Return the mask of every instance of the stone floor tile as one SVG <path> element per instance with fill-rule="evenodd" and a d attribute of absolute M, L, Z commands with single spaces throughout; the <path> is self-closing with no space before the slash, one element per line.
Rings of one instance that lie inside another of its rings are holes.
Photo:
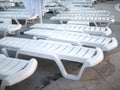
<path fill-rule="evenodd" d="M 120 72 L 119 71 L 115 71 L 110 75 L 109 76 L 107 75 L 108 76 L 102 75 L 107 82 L 116 90 L 120 90 Z"/>
<path fill-rule="evenodd" d="M 44 88 L 41 90 L 60 90 L 56 83 L 54 82 Z"/>
<path fill-rule="evenodd" d="M 112 65 L 111 64 L 109 61 L 104 61 L 102 62 L 96 66 L 94 68 L 97 73 L 101 75 L 106 75 L 104 76 L 110 75 L 115 71 L 115 67 Z"/>
<path fill-rule="evenodd" d="M 85 88 L 72 88 L 74 89 L 70 89 L 73 90 L 88 90 Z"/>
<path fill-rule="evenodd" d="M 89 73 L 87 72 L 87 70 L 86 70 L 86 74 L 84 73 L 84 74 L 81 80 L 81 82 L 83 83 L 84 87 L 86 87 L 87 88 L 87 90 L 91 89 L 90 90 L 113 90 L 113 88 L 94 69 L 88 69 L 90 72 Z M 90 77 L 88 78 L 88 77 Z M 85 78 L 87 78 L 85 79 Z M 88 73 L 88 74 L 87 73 Z M 84 77 L 84 78 L 83 77 Z"/>
<path fill-rule="evenodd" d="M 113 90 L 113 88 L 111 88 L 111 86 L 103 80 L 91 80 L 87 81 L 83 81 L 84 86 L 88 89 L 86 90 Z"/>
<path fill-rule="evenodd" d="M 81 88 L 82 87 L 83 88 L 84 87 L 80 80 L 75 81 L 77 80 L 71 80 L 63 78 L 62 78 L 56 81 L 57 85 L 61 88 L 68 89 L 77 88 Z"/>
<path fill-rule="evenodd" d="M 109 60 L 111 64 L 115 66 L 116 70 L 119 70 L 120 72 L 120 52 L 119 52 L 117 53 L 116 53 L 112 55 L 109 56 L 109 59 L 111 60 Z"/>
<path fill-rule="evenodd" d="M 82 81 L 95 80 L 96 80 L 100 78 L 99 75 L 95 72 L 96 71 L 92 69 L 94 68 L 88 68 L 86 69 L 85 69 L 82 75 L 80 80 Z"/>

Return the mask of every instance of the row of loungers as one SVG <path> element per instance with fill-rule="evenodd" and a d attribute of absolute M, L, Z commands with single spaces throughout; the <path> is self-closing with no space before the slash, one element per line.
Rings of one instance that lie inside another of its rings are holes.
<path fill-rule="evenodd" d="M 34 73 L 37 68 L 38 64 L 37 60 L 34 58 L 30 59 L 29 61 L 27 60 L 19 59 L 15 58 L 11 58 L 6 55 L 6 56 L 2 54 L 0 54 L 0 80 L 2 80 L 2 82 L 0 84 L 0 90 L 5 90 L 6 86 L 11 86 L 15 84 L 20 82 L 29 77 Z M 0 11 L 0 22 L 1 20 L 0 27 L 0 33 L 2 32 L 4 33 L 2 33 L 5 38 L 8 34 L 9 34 L 19 31 L 22 27 L 22 26 L 19 21 L 19 19 L 24 19 L 25 21 L 25 26 L 26 26 L 29 20 L 33 20 L 37 18 L 37 16 L 35 16 L 31 17 L 28 13 L 27 14 L 25 9 L 21 9 L 18 11 L 17 11 L 18 9 L 11 9 L 3 8 L 5 9 L 4 13 L 3 11 Z M 10 18 L 11 20 L 13 19 L 15 20 L 17 24 L 5 23 L 3 23 L 6 18 Z"/>
<path fill-rule="evenodd" d="M 4 90 L 6 86 L 10 86 L 23 80 L 33 74 L 36 69 L 37 65 L 37 63 L 36 59 L 32 59 L 29 61 L 24 60 L 20 59 L 15 59 L 18 58 L 20 54 L 25 55 L 42 58 L 50 60 L 54 60 L 64 78 L 75 80 L 79 80 L 84 70 L 89 67 L 92 67 L 100 63 L 104 58 L 103 50 L 104 51 L 109 51 L 117 47 L 118 45 L 117 41 L 114 37 L 110 38 L 105 36 L 109 36 L 112 32 L 110 28 L 106 27 L 101 27 L 85 26 L 81 25 L 63 24 L 36 24 L 30 27 L 30 30 L 24 32 L 24 34 L 31 35 L 33 36 L 33 39 L 22 38 L 14 37 L 7 37 L 7 33 L 11 33 L 11 32 L 19 30 L 22 26 L 18 23 L 18 25 L 5 24 L 1 23 L 0 24 L 0 31 L 4 31 L 4 36 L 0 41 L 1 52 L 5 54 L 0 54 L 0 78 L 2 81 L 1 85 L 0 90 Z M 71 12 L 63 12 L 63 13 L 51 18 L 53 20 L 63 20 L 61 21 L 68 20 L 80 20 L 93 22 L 97 25 L 97 22 L 102 23 L 102 22 L 107 23 L 108 27 L 114 20 L 112 16 L 108 11 L 91 11 L 86 10 L 86 12 L 82 14 L 81 18 L 79 14 L 75 14 L 75 12 L 69 11 Z M 34 18 L 29 17 L 28 13 L 27 13 L 23 10 L 21 10 L 15 13 L 14 11 L 9 10 L 6 12 L 2 12 L 0 13 L 0 17 L 8 17 L 12 18 L 14 17 L 18 19 L 25 18 L 23 19 L 30 20 L 36 18 L 36 16 L 34 16 Z M 71 73 L 67 73 L 67 72 L 62 62 L 62 60 L 70 61 L 78 63 L 82 63 L 82 66 L 79 71 L 78 74 L 75 75 Z M 15 50 L 16 52 L 16 58 L 5 57 L 9 56 L 7 50 Z M 88 15 L 89 17 L 82 17 L 86 15 L 87 16 Z M 78 13 L 81 13 L 79 12 L 75 11 Z"/>

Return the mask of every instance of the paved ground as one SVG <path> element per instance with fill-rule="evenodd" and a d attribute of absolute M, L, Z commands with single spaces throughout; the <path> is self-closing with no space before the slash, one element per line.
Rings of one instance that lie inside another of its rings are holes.
<path fill-rule="evenodd" d="M 120 90 L 120 60 L 119 62 L 120 54 L 120 46 L 117 46 L 119 47 L 109 52 L 104 52 L 105 56 L 104 61 L 98 65 L 92 68 L 89 68 L 85 70 L 80 80 L 76 81 L 66 79 L 62 77 L 56 64 L 52 61 L 37 58 L 39 62 L 38 68 L 37 69 L 35 73 L 29 78 L 19 83 L 7 88 L 6 90 Z M 116 1 L 110 1 L 102 3 L 98 3 L 93 6 L 97 9 L 105 9 L 110 10 L 115 17 L 116 22 L 109 27 L 112 29 L 113 33 L 110 37 L 113 36 L 117 38 L 118 42 L 120 42 L 120 12 L 116 11 L 114 7 L 116 5 L 114 4 L 120 3 L 120 1 L 118 0 L 114 0 Z M 68 62 L 64 62 L 65 66 L 69 72 L 71 72 L 76 73 L 78 68 L 79 64 Z M 51 21 L 47 21 L 48 16 L 50 16 L 50 14 L 43 17 L 45 18 L 44 22 L 53 22 Z M 28 59 L 32 57 L 21 56 L 20 58 L 24 58 Z M 27 36 L 19 35 L 22 37 L 26 37 Z"/>

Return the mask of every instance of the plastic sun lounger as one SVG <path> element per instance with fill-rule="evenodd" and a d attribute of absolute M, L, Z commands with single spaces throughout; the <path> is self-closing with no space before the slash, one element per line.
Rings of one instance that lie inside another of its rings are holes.
<path fill-rule="evenodd" d="M 46 0 L 45 2 L 45 6 L 52 7 L 50 6 L 55 6 L 56 5 L 55 0 Z"/>
<path fill-rule="evenodd" d="M 93 10 L 76 10 L 64 11 L 63 10 L 62 14 L 66 13 L 64 14 L 82 14 L 80 13 L 87 14 L 111 14 L 111 12 L 107 10 L 95 10 L 91 9 Z"/>
<path fill-rule="evenodd" d="M 97 23 L 106 23 L 107 25 L 105 26 L 109 26 L 110 24 L 115 22 L 115 20 L 113 18 L 109 17 L 96 17 L 98 16 L 94 17 L 90 16 L 86 17 L 87 16 L 80 16 L 82 17 L 78 16 L 74 17 L 75 16 L 54 16 L 49 19 L 51 20 L 58 20 L 62 23 L 65 21 L 73 20 L 74 21 L 88 21 L 93 23 L 97 26 L 98 26 Z"/>
<path fill-rule="evenodd" d="M 80 11 L 85 10 L 86 11 L 97 10 L 95 8 L 87 7 L 79 7 L 69 6 L 69 8 L 68 6 L 69 10 L 66 11 L 72 11 L 76 10 L 74 11 Z M 67 12 L 65 11 L 63 11 L 63 12 Z M 62 13 L 62 12 L 61 11 L 61 13 Z"/>
<path fill-rule="evenodd" d="M 12 12 L 10 13 L 0 13 L 0 18 L 11 18 L 15 20 L 19 25 L 20 23 L 19 24 L 18 19 L 25 19 L 26 20 L 25 25 L 26 27 L 28 20 L 33 20 L 37 18 L 37 16 L 35 15 L 31 17 L 32 16 L 28 15 L 27 11 L 26 13 L 24 13 L 20 12 L 22 13 L 18 12 L 20 13 Z"/>
<path fill-rule="evenodd" d="M 4 32 L 4 38 L 7 34 L 8 33 L 9 33 L 20 30 L 22 27 L 22 25 L 20 24 L 10 24 L 0 23 L 0 33 L 1 31 Z"/>
<path fill-rule="evenodd" d="M 37 67 L 37 61 L 34 59 L 28 60 L 30 61 L 19 59 L 11 58 L 4 56 L 6 55 L 0 54 L 0 80 L 2 80 L 0 90 L 5 90 L 6 85 L 7 86 L 11 86 L 21 81 L 22 81 L 32 75 L 35 71 Z"/>
<path fill-rule="evenodd" d="M 55 30 L 59 30 L 66 31 L 77 32 L 82 33 L 80 32 L 87 33 L 94 35 L 107 36 L 111 34 L 112 32 L 112 30 L 108 27 L 98 27 L 90 26 L 80 25 L 66 24 L 42 24 L 38 23 L 40 24 L 35 24 L 30 27 L 33 28 L 42 29 Z"/>
<path fill-rule="evenodd" d="M 71 1 L 71 4 L 69 0 L 69 2 L 63 1 L 64 2 L 56 1 L 55 0 L 56 4 L 59 4 L 57 5 L 63 7 L 67 10 L 71 10 L 71 9 L 75 10 L 77 8 L 75 7 L 80 8 L 86 6 L 91 7 L 91 4 L 83 3 L 85 4 L 80 4 L 76 5 L 78 4 L 73 4 Z M 68 7 L 68 5 L 69 5 L 69 6 Z"/>
<path fill-rule="evenodd" d="M 32 35 L 37 38 L 43 38 L 45 39 L 59 41 L 66 42 L 70 43 L 74 45 L 81 45 L 81 44 L 85 46 L 92 47 L 99 47 L 104 51 L 109 51 L 117 47 L 118 46 L 118 42 L 117 41 L 114 37 L 111 38 L 99 36 L 88 35 L 90 34 L 79 33 L 64 31 L 47 30 L 44 29 L 31 29 L 33 30 L 25 31 L 24 34 L 31 35 Z"/>
<path fill-rule="evenodd" d="M 83 17 L 113 17 L 109 14 L 102 14 L 98 13 L 100 14 L 94 13 L 72 13 L 74 14 L 68 13 L 64 13 L 62 14 L 58 14 L 55 16 L 59 16 L 57 17 L 62 16 L 75 17 L 77 16 L 78 18 L 78 16 Z"/>
<path fill-rule="evenodd" d="M 19 9 L 17 8 L 10 8 L 5 11 L 8 11 L 19 12 L 23 12 L 28 11 L 24 8 Z"/>
<path fill-rule="evenodd" d="M 85 68 L 90 67 L 92 67 L 96 65 L 102 61 L 104 56 L 102 50 L 99 48 L 91 48 L 80 46 L 74 46 L 68 43 L 64 43 L 52 41 L 44 40 L 36 40 L 21 38 L 9 37 L 5 37 L 1 39 L 0 40 L 0 46 L 6 48 L 10 48 L 15 50 L 16 48 L 17 52 L 16 56 L 17 58 L 19 54 L 21 54 L 33 56 L 47 59 L 54 60 L 58 66 L 58 67 L 60 70 L 60 71 L 65 78 L 75 80 L 79 80 Z M 77 75 L 69 74 L 67 73 L 63 64 L 62 65 L 62 60 L 72 61 L 73 62 L 82 63 L 83 65 Z"/>

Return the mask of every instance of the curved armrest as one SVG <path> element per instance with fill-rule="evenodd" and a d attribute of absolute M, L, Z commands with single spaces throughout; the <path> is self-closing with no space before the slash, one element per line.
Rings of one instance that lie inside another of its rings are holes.
<path fill-rule="evenodd" d="M 37 67 L 37 63 L 38 64 L 36 60 L 37 59 L 30 59 L 32 60 L 28 61 L 28 63 L 26 67 L 22 70 L 18 72 L 13 75 L 6 77 L 2 82 L 1 86 L 10 86 L 15 84 L 27 78 L 33 74 Z"/>

